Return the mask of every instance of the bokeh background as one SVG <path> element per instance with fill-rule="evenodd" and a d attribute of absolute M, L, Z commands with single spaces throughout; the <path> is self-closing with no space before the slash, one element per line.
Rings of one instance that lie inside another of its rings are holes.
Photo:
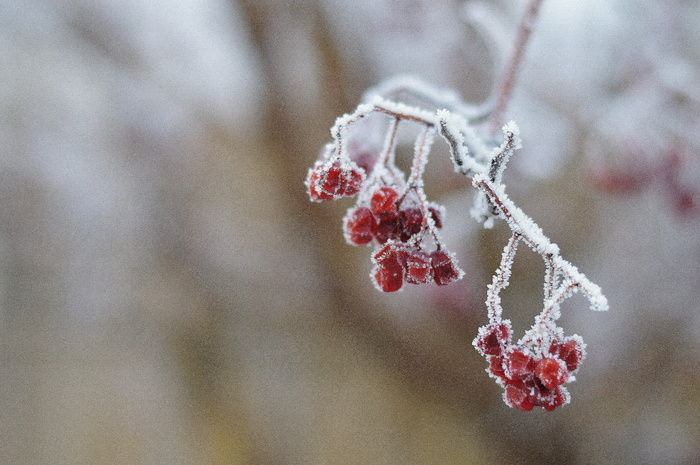
<path fill-rule="evenodd" d="M 505 173 L 511 196 L 590 279 L 602 286 L 612 306 L 608 313 L 591 313 L 580 295 L 566 302 L 561 322 L 567 333 L 578 333 L 588 342 L 588 356 L 570 389 L 573 403 L 552 413 L 516 411 L 507 407 L 470 342 L 485 320 L 484 292 L 509 233 L 501 226 L 485 232 L 467 215 L 472 195 L 468 181 L 453 173 L 439 140 L 426 176 L 427 195 L 447 206 L 445 238 L 467 272 L 463 282 L 443 288 L 412 287 L 395 295 L 380 295 L 369 280 L 370 250 L 344 244 L 340 219 L 353 201 L 310 204 L 302 183 L 337 116 L 353 110 L 365 89 L 396 73 L 409 73 L 459 92 L 469 102 L 487 99 L 514 36 L 524 1 L 380 0 L 0 0 L 0 464 L 700 464 L 700 142 L 700 4 L 693 0 L 546 0 L 507 116 L 520 123 L 524 144 Z M 522 248 L 503 305 L 521 333 L 540 308 L 543 266 L 536 255 Z"/>

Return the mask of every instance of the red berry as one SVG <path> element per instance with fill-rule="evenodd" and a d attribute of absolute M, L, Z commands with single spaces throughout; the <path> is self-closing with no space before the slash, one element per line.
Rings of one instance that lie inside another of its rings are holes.
<path fill-rule="evenodd" d="M 523 411 L 531 411 L 535 404 L 531 395 L 530 394 L 530 389 L 521 381 L 514 382 L 509 382 L 505 388 L 504 399 L 508 405 Z"/>
<path fill-rule="evenodd" d="M 423 220 L 423 216 L 421 210 L 418 208 L 408 208 L 400 211 L 399 215 L 401 226 L 401 239 L 404 243 L 412 236 L 420 232 L 422 228 Z"/>
<path fill-rule="evenodd" d="M 551 411 L 555 410 L 559 406 L 567 404 L 569 401 L 569 393 L 562 387 L 558 387 L 553 390 L 549 396 L 541 401 L 540 404 L 546 411 Z"/>
<path fill-rule="evenodd" d="M 397 216 L 382 215 L 378 217 L 378 223 L 375 223 L 375 229 L 374 231 L 375 237 L 380 244 L 384 244 L 390 239 L 398 239 L 400 234 L 400 224 Z"/>
<path fill-rule="evenodd" d="M 394 292 L 399 290 L 403 286 L 406 257 L 406 252 L 402 249 L 398 249 L 392 244 L 387 246 L 375 255 L 376 266 L 373 272 L 373 278 L 376 285 L 379 289 L 385 292 Z"/>
<path fill-rule="evenodd" d="M 563 362 L 555 358 L 545 357 L 538 362 L 535 371 L 536 375 L 546 389 L 552 389 L 565 383 L 569 376 L 568 372 L 565 367 Z"/>
<path fill-rule="evenodd" d="M 306 184 L 307 184 L 309 196 L 312 201 L 320 202 L 326 200 L 332 200 L 333 196 L 323 191 L 320 184 L 319 177 L 323 171 L 317 167 L 309 171 Z"/>
<path fill-rule="evenodd" d="M 387 187 L 381 187 L 375 191 L 370 200 L 370 209 L 375 216 L 384 216 L 393 217 L 397 215 L 397 210 L 396 201 L 398 200 L 399 194 L 393 188 Z"/>
<path fill-rule="evenodd" d="M 568 371 L 572 372 L 576 370 L 584 356 L 584 345 L 580 338 L 573 337 L 567 339 L 563 342 L 553 341 L 549 349 L 549 353 L 556 356 L 565 363 Z"/>
<path fill-rule="evenodd" d="M 420 250 L 408 252 L 406 260 L 406 282 L 413 284 L 424 284 L 432 282 L 432 269 L 430 259 L 427 253 Z"/>
<path fill-rule="evenodd" d="M 506 379 L 506 376 L 504 372 L 503 366 L 503 362 L 502 357 L 498 356 L 490 356 L 489 359 L 489 372 L 495 376 L 502 379 Z"/>
<path fill-rule="evenodd" d="M 345 228 L 345 236 L 350 243 L 358 245 L 368 244 L 374 238 L 375 220 L 369 209 L 365 207 L 359 207 L 349 211 L 346 217 Z"/>
<path fill-rule="evenodd" d="M 354 196 L 359 192 L 364 178 L 364 174 L 356 164 L 352 162 L 341 163 L 340 161 L 335 161 L 329 168 L 323 162 L 318 162 L 310 172 L 307 178 L 307 184 L 311 200 L 317 201 L 337 199 L 346 196 Z"/>
<path fill-rule="evenodd" d="M 437 250 L 430 254 L 432 269 L 433 267 L 433 275 L 435 283 L 439 285 L 446 285 L 457 280 L 461 277 L 461 270 L 459 270 L 452 259 L 447 253 Z"/>
<path fill-rule="evenodd" d="M 493 355 L 500 356 L 505 348 L 510 342 L 512 331 L 510 325 L 507 323 L 493 323 L 480 328 L 478 336 L 474 339 L 474 344 L 477 349 L 483 355 Z"/>
<path fill-rule="evenodd" d="M 536 365 L 532 356 L 521 349 L 517 348 L 508 351 L 504 356 L 504 370 L 507 376 L 512 380 L 521 379 L 525 379 L 529 377 L 533 374 Z"/>

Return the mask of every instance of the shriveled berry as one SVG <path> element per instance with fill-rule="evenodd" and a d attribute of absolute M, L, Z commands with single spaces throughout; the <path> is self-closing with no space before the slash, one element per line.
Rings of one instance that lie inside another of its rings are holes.
<path fill-rule="evenodd" d="M 441 285 L 446 285 L 459 279 L 462 273 L 456 265 L 450 255 L 441 251 L 437 250 L 430 253 L 431 265 L 433 269 L 433 277 L 436 284 Z"/>
<path fill-rule="evenodd" d="M 504 394 L 504 401 L 510 406 L 523 411 L 531 411 L 535 405 L 532 398 L 530 395 L 530 389 L 521 381 L 516 381 L 514 382 L 509 382 L 506 386 Z"/>
<path fill-rule="evenodd" d="M 499 356 L 505 348 L 510 342 L 512 331 L 509 323 L 501 322 L 503 323 L 491 323 L 479 329 L 479 333 L 473 343 L 482 355 L 494 355 Z"/>
<path fill-rule="evenodd" d="M 374 192 L 370 200 L 370 209 L 375 216 L 393 217 L 398 215 L 396 203 L 399 197 L 397 191 L 389 187 L 381 187 Z"/>
<path fill-rule="evenodd" d="M 549 357 L 545 357 L 538 361 L 535 371 L 535 374 L 542 384 L 548 389 L 552 389 L 565 383 L 569 376 L 568 372 L 565 367 L 563 362 L 561 362 L 557 359 Z"/>
<path fill-rule="evenodd" d="M 427 253 L 421 250 L 414 250 L 409 252 L 408 252 L 406 260 L 406 282 L 413 284 L 424 284 L 432 282 L 432 269 L 430 259 Z"/>
<path fill-rule="evenodd" d="M 507 376 L 511 379 L 525 379 L 531 376 L 534 372 L 536 365 L 534 359 L 530 354 L 519 348 L 515 348 L 506 352 L 504 356 L 504 370 Z"/>
<path fill-rule="evenodd" d="M 375 223 L 375 219 L 368 207 L 358 207 L 348 212 L 345 224 L 345 236 L 350 243 L 358 245 L 362 245 L 371 242 L 374 237 Z"/>

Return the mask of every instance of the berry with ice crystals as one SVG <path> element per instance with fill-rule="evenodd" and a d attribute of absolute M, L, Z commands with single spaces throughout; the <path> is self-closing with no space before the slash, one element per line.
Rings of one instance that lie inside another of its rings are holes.
<path fill-rule="evenodd" d="M 337 160 L 329 165 L 327 162 L 317 161 L 313 169 L 309 170 L 306 182 L 310 199 L 318 202 L 326 200 L 334 200 L 346 196 L 351 197 L 357 194 L 360 190 L 365 177 L 364 171 L 353 162 L 348 160 L 343 162 Z"/>

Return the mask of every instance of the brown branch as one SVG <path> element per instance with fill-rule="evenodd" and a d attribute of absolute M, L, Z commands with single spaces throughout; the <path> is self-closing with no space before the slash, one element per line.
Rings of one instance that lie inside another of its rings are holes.
<path fill-rule="evenodd" d="M 541 5 L 543 0 L 531 0 L 521 20 L 518 31 L 512 54 L 506 65 L 497 89 L 496 97 L 497 101 L 496 105 L 490 120 L 490 134 L 495 135 L 498 131 L 502 123 L 504 113 L 511 96 L 519 68 L 522 61 L 526 45 L 528 42 Z"/>

